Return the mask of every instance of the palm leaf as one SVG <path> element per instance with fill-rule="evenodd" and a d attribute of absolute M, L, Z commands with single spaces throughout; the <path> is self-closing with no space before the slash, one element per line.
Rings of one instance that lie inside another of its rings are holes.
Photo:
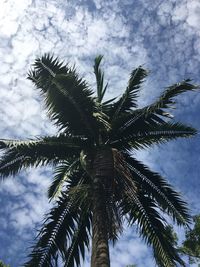
<path fill-rule="evenodd" d="M 156 173 L 149 170 L 149 168 L 132 157 L 124 155 L 128 164 L 128 166 L 132 174 L 132 176 L 136 183 L 140 185 L 145 194 L 151 195 L 157 202 L 162 209 L 170 215 L 172 216 L 174 221 L 180 225 L 188 225 L 191 221 L 191 216 L 189 215 L 189 211 L 186 202 L 183 201 L 179 193 L 172 189 L 172 188 L 163 177 Z"/>
<path fill-rule="evenodd" d="M 174 107 L 175 102 L 173 98 L 177 96 L 182 93 L 189 91 L 193 91 L 199 89 L 199 86 L 191 84 L 189 79 L 188 79 L 178 83 L 177 83 L 167 88 L 161 95 L 157 101 L 156 101 L 152 104 L 146 107 L 141 110 L 142 112 L 146 119 L 150 117 L 151 119 L 151 115 L 154 114 L 159 115 L 165 117 L 173 117 L 172 115 L 164 110 L 163 109 L 175 108 Z"/>
<path fill-rule="evenodd" d="M 50 213 L 47 215 L 42 228 L 38 236 L 38 240 L 30 255 L 30 260 L 23 266 L 35 267 L 54 266 L 54 259 L 60 255 L 67 266 L 74 267 L 74 261 L 79 267 L 80 261 L 79 249 L 81 250 L 81 254 L 84 260 L 85 248 L 89 246 L 90 223 L 91 219 L 90 211 L 91 207 L 91 190 L 87 184 L 83 185 L 87 180 L 83 178 L 83 173 L 79 172 L 70 179 L 67 190 L 63 192 L 57 201 L 55 207 L 51 209 Z"/>
<path fill-rule="evenodd" d="M 37 59 L 33 65 L 34 69 L 28 73 L 28 77 L 41 91 L 44 96 L 49 115 L 61 129 L 68 129 L 75 134 L 81 134 L 94 137 L 95 134 L 94 131 L 95 120 L 93 116 L 94 106 L 94 102 L 92 96 L 91 98 L 92 93 L 89 89 L 85 81 L 79 78 L 74 68 L 69 68 L 68 65 L 64 65 L 56 59 L 47 54 L 42 57 Z M 77 121 L 79 122 L 77 125 Z"/>
<path fill-rule="evenodd" d="M 182 93 L 188 91 L 193 91 L 200 88 L 199 87 L 190 83 L 190 80 L 185 80 L 182 82 L 174 85 L 167 88 L 157 101 L 152 104 L 141 109 L 138 109 L 134 111 L 130 111 L 128 114 L 121 114 L 117 117 L 115 121 L 113 121 L 112 130 L 110 134 L 111 135 L 110 140 L 113 136 L 117 136 L 119 132 L 123 133 L 122 132 L 132 128 L 137 129 L 145 129 L 149 125 L 163 124 L 166 121 L 162 118 L 169 118 L 174 117 L 163 109 L 173 108 L 174 102 L 173 98 Z"/>
<path fill-rule="evenodd" d="M 168 108 L 172 108 L 175 103 L 173 99 L 173 98 L 182 93 L 189 91 L 193 91 L 200 88 L 199 87 L 190 83 L 191 79 L 187 79 L 179 83 L 177 83 L 167 88 L 156 102 L 146 108 L 148 113 L 149 111 L 150 113 L 155 112 L 160 115 L 169 117 L 168 116 L 167 112 L 166 114 L 162 111 L 163 107 L 164 109 Z"/>
<path fill-rule="evenodd" d="M 145 196 L 142 191 L 138 196 L 133 197 L 129 190 L 124 190 L 125 194 L 122 203 L 122 207 L 124 210 L 124 214 L 129 214 L 129 224 L 137 223 L 138 229 L 141 235 L 146 243 L 153 248 L 154 254 L 155 259 L 158 265 L 163 267 L 176 266 L 177 262 L 184 266 L 184 262 L 182 260 L 179 256 L 177 250 L 173 246 L 171 240 L 168 235 L 168 231 L 166 230 L 166 226 L 164 225 L 165 219 L 160 215 L 158 211 L 158 207 L 154 201 L 149 197 Z"/>
<path fill-rule="evenodd" d="M 103 58 L 103 57 L 104 56 L 100 55 L 95 58 L 94 71 L 96 77 L 97 89 L 97 99 L 100 104 L 105 94 L 107 87 L 107 83 L 105 87 L 104 86 L 104 74 L 100 68 L 100 64 Z"/>
<path fill-rule="evenodd" d="M 138 98 L 138 93 L 140 86 L 144 79 L 147 75 L 147 71 L 140 66 L 136 69 L 133 70 L 130 76 L 129 82 L 127 87 L 124 93 L 120 99 L 116 102 L 114 104 L 112 110 L 113 115 L 112 118 L 112 122 L 113 122 L 118 118 L 121 113 L 131 110 L 131 108 L 137 107 L 136 100 L 137 96 Z"/>
<path fill-rule="evenodd" d="M 54 174 L 54 180 L 48 190 L 48 197 L 50 200 L 54 199 L 59 196 L 62 190 L 62 188 L 64 184 L 68 179 L 68 178 L 73 176 L 79 165 L 79 159 L 75 158 L 71 158 L 71 160 L 69 161 L 65 161 L 60 165 L 55 167 Z"/>
<path fill-rule="evenodd" d="M 124 116 L 120 129 L 121 130 L 132 126 L 133 124 L 135 128 L 145 128 L 147 123 L 151 125 L 156 124 L 162 124 L 166 122 L 159 116 L 170 118 L 174 116 L 164 110 L 162 109 L 174 108 L 173 106 L 176 102 L 172 99 L 176 96 L 184 92 L 199 89 L 199 86 L 194 85 L 190 83 L 190 80 L 184 80 L 183 82 L 179 83 L 176 84 L 167 88 L 157 101 L 150 105 L 141 109 L 134 111 L 127 116 Z"/>
<path fill-rule="evenodd" d="M 64 194 L 59 200 L 56 207 L 51 210 L 46 219 L 42 229 L 39 234 L 37 243 L 34 247 L 32 252 L 29 257 L 31 259 L 23 266 L 31 267 L 35 267 L 35 266 L 39 267 L 52 266 L 52 261 L 59 251 L 63 258 L 65 256 L 66 250 L 70 245 L 71 236 L 76 228 L 76 224 L 78 219 L 78 212 L 76 209 L 72 209 L 70 199 Z"/>
<path fill-rule="evenodd" d="M 129 143 L 130 147 L 130 149 L 132 148 L 137 149 L 141 148 L 145 148 L 154 144 L 158 144 L 162 143 L 181 137 L 190 137 L 196 134 L 197 132 L 195 129 L 189 126 L 180 123 L 176 123 L 164 122 L 161 124 L 156 123 L 148 124 L 150 123 L 142 124 L 143 128 L 137 127 L 135 127 L 133 123 L 129 126 L 123 128 L 125 129 L 119 129 L 117 136 L 118 140 L 114 140 L 110 143 L 114 143 L 117 147 L 119 149 L 120 147 L 120 143 L 123 147 L 124 143 Z"/>
<path fill-rule="evenodd" d="M 89 216 L 83 209 L 78 222 L 77 221 L 77 226 L 72 237 L 72 241 L 71 244 L 66 253 L 66 260 L 64 264 L 64 267 L 74 267 L 76 262 L 76 266 L 80 266 L 80 253 L 84 261 L 85 255 L 85 248 L 86 246 L 89 250 L 89 240 L 91 224 L 91 213 Z"/>
<path fill-rule="evenodd" d="M 143 207 L 143 214 L 145 210 L 145 216 L 138 214 L 137 216 L 137 220 L 140 230 L 141 235 L 147 243 L 147 244 L 152 246 L 154 254 L 154 257 L 158 266 L 162 267 L 177 266 L 178 262 L 181 266 L 185 266 L 184 262 L 180 257 L 177 250 L 173 246 L 171 238 L 167 229 L 163 222 L 165 221 L 163 217 L 158 213 L 157 209 L 157 205 L 148 197 L 142 195 L 140 197 L 140 201 Z"/>
<path fill-rule="evenodd" d="M 81 147 L 84 142 L 84 140 L 80 138 L 66 136 L 61 134 L 60 136 L 46 137 L 35 140 L 22 141 L 18 140 L 0 140 L 0 147 L 4 152 L 0 162 L 0 174 L 2 178 L 6 177 L 10 175 L 14 175 L 24 168 L 36 166 L 41 165 L 46 165 L 52 163 L 54 164 L 69 157 L 79 156 L 81 149 L 85 146 Z"/>
<path fill-rule="evenodd" d="M 170 186 L 160 177 L 154 173 L 152 179 L 141 174 L 141 167 L 139 172 L 137 169 L 133 168 L 129 177 L 134 177 L 135 183 L 130 183 L 128 179 L 123 178 L 119 171 L 117 177 L 119 189 L 118 191 L 119 197 L 122 201 L 121 206 L 124 215 L 130 215 L 129 220 L 131 224 L 135 222 L 139 225 L 141 234 L 146 242 L 153 247 L 155 259 L 159 266 L 174 266 L 178 261 L 182 266 L 184 264 L 177 252 L 173 247 L 165 227 L 162 222 L 166 221 L 161 217 L 158 211 L 160 206 L 168 209 L 169 213 L 181 224 L 189 222 L 190 217 L 188 214 L 185 203 L 181 200 L 179 194 L 172 190 Z M 135 160 L 131 160 L 131 164 L 135 166 Z M 151 193 L 155 197 L 156 201 L 151 197 Z M 124 154 L 124 159 L 127 159 Z M 140 176 L 137 180 L 136 177 Z M 158 205 L 156 204 L 158 200 Z M 146 173 L 147 169 L 145 169 Z"/>
<path fill-rule="evenodd" d="M 76 266 L 80 266 L 80 257 L 81 255 L 84 261 L 85 255 L 85 248 L 89 248 L 89 238 L 91 230 L 91 225 L 92 217 L 91 213 L 92 193 L 91 186 L 87 186 L 89 185 L 83 183 L 70 188 L 69 193 L 70 196 L 73 200 L 73 206 L 78 207 L 76 206 L 81 207 L 80 215 L 76 225 L 76 230 L 75 228 L 71 239 L 71 244 L 69 248 L 67 250 L 65 256 L 64 267 L 74 267 L 76 262 Z"/>

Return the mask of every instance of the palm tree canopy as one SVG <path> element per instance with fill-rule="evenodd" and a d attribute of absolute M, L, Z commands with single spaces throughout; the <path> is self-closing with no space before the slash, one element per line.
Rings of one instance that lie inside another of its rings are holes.
<path fill-rule="evenodd" d="M 175 105 L 175 97 L 184 92 L 196 90 L 198 86 L 192 84 L 190 80 L 185 80 L 169 87 L 163 92 L 158 100 L 146 107 L 138 108 L 137 101 L 141 86 L 148 74 L 147 70 L 140 66 L 132 71 L 126 88 L 123 94 L 118 98 L 103 101 L 108 85 L 104 85 L 104 74 L 100 67 L 103 56 L 96 57 L 94 66 L 97 88 L 96 96 L 85 80 L 79 77 L 75 68 L 65 64 L 47 53 L 40 58 L 36 59 L 32 69 L 27 76 L 40 91 L 45 103 L 48 115 L 58 128 L 58 136 L 45 136 L 31 140 L 0 140 L 0 148 L 3 152 L 0 162 L 0 174 L 3 179 L 11 175 L 15 175 L 21 170 L 28 167 L 44 166 L 50 164 L 55 166 L 54 179 L 48 191 L 49 199 L 54 201 L 54 206 L 47 216 L 28 261 L 24 266 L 53 266 L 58 255 L 62 257 L 65 267 L 80 266 L 81 258 L 85 258 L 85 248 L 89 248 L 89 244 L 93 214 L 92 209 L 95 187 L 95 177 L 100 177 L 99 188 L 101 195 L 102 210 L 109 240 L 115 242 L 121 233 L 124 220 L 128 222 L 130 226 L 137 224 L 139 232 L 148 245 L 152 246 L 157 266 L 176 266 L 177 263 L 185 265 L 174 248 L 167 230 L 167 223 L 165 214 L 169 215 L 176 224 L 187 226 L 190 222 L 190 217 L 187 205 L 182 198 L 161 175 L 152 171 L 146 166 L 133 157 L 133 151 L 169 141 L 181 137 L 190 137 L 196 134 L 196 130 L 188 125 L 171 120 L 172 116 L 168 110 Z"/>

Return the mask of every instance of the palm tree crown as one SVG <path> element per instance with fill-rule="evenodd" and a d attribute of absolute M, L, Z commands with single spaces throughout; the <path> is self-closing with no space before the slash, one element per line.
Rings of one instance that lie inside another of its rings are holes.
<path fill-rule="evenodd" d="M 62 258 L 64 267 L 80 266 L 81 257 L 85 258 L 85 249 L 89 247 L 90 235 L 92 239 L 92 246 L 91 267 L 105 267 L 110 266 L 108 241 L 116 241 L 123 229 L 124 219 L 131 226 L 136 223 L 139 232 L 148 245 L 152 246 L 155 259 L 158 266 L 176 266 L 176 264 L 185 265 L 172 245 L 172 238 L 167 230 L 166 214 L 172 218 L 177 225 L 188 225 L 190 218 L 187 206 L 181 197 L 161 175 L 152 171 L 146 166 L 133 157 L 133 151 L 181 137 L 189 137 L 196 134 L 196 129 L 178 122 L 170 121 L 171 115 L 165 111 L 175 104 L 174 97 L 183 92 L 195 90 L 199 87 L 192 84 L 189 79 L 168 87 L 156 102 L 143 108 L 137 108 L 137 99 L 141 84 L 149 73 L 141 66 L 131 72 L 127 87 L 121 97 L 103 101 L 107 87 L 104 83 L 104 75 L 100 67 L 102 56 L 96 57 L 94 67 L 97 86 L 97 96 L 92 92 L 86 82 L 78 76 L 76 69 L 62 63 L 51 55 L 47 54 L 36 60 L 28 77 L 40 91 L 46 105 L 47 112 L 50 118 L 57 126 L 59 130 L 57 136 L 44 136 L 40 138 L 25 141 L 17 140 L 0 140 L 0 147 L 4 152 L 0 162 L 0 174 L 2 179 L 11 175 L 15 175 L 24 168 L 50 164 L 55 166 L 54 179 L 48 191 L 49 200 L 54 200 L 54 206 L 46 217 L 36 243 L 25 266 L 36 267 L 54 266 L 58 256 Z"/>

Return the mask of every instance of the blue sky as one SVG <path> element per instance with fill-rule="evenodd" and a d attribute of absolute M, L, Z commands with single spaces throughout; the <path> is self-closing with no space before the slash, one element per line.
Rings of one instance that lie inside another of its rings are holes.
<path fill-rule="evenodd" d="M 55 129 L 46 116 L 41 98 L 32 85 L 26 78 L 27 72 L 36 57 L 46 52 L 51 52 L 63 59 L 77 65 L 80 74 L 88 80 L 92 87 L 94 82 L 92 66 L 94 57 L 99 54 L 104 54 L 104 66 L 106 77 L 109 83 L 109 91 L 107 97 L 118 96 L 125 87 L 131 70 L 141 64 L 152 71 L 141 92 L 140 104 L 143 106 L 149 103 L 162 92 L 164 88 L 185 78 L 190 78 L 199 84 L 200 62 L 200 0 L 171 0 L 167 1 L 157 0 L 152 1 L 140 0 L 112 0 L 108 1 L 100 0 L 75 0 L 71 1 L 61 0 L 18 0 L 1 0 L 0 5 L 0 115 L 0 138 L 30 138 L 41 135 L 56 133 Z M 50 206 L 47 201 L 46 192 L 51 180 L 51 168 L 47 169 L 26 170 L 17 177 L 8 179 L 0 185 L 0 257 L 12 267 L 19 266 L 24 260 L 43 215 Z M 188 202 L 193 214 L 200 212 L 199 204 L 200 184 L 198 175 L 200 171 L 200 158 L 199 135 L 194 138 L 187 140 L 180 140 L 139 153 L 138 157 L 153 169 L 162 173 L 183 195 Z M 135 262 L 139 267 L 154 266 L 154 262 L 151 256 L 151 250 L 141 241 L 137 237 L 133 229 L 127 229 L 115 248 L 111 250 L 111 261 L 113 267 L 122 267 Z M 185 94 L 177 99 L 177 108 L 174 112 L 176 119 L 191 124 L 199 130 L 200 92 Z M 182 231 L 177 229 L 178 233 L 182 236 Z M 89 267 L 87 262 L 82 266 Z"/>

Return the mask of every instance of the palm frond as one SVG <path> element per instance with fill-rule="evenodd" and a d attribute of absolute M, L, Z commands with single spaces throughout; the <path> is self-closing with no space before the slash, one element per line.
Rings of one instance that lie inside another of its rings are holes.
<path fill-rule="evenodd" d="M 115 100 L 116 100 L 117 97 L 115 97 L 110 99 L 109 99 L 102 103 L 102 105 L 106 107 L 107 106 L 111 105 L 111 103 Z"/>
<path fill-rule="evenodd" d="M 59 251 L 64 259 L 67 247 L 69 247 L 72 234 L 76 228 L 76 224 L 79 216 L 77 210 L 71 208 L 71 203 L 69 197 L 63 195 L 59 200 L 56 207 L 51 210 L 46 219 L 41 231 L 39 232 L 38 240 L 31 253 L 29 257 L 31 259 L 23 266 L 32 267 L 38 266 L 39 267 L 52 266 L 51 263 Z"/>
<path fill-rule="evenodd" d="M 178 262 L 181 266 L 185 266 L 184 262 L 179 255 L 177 250 L 173 247 L 173 243 L 167 229 L 167 225 L 164 224 L 165 220 L 157 211 L 157 207 L 154 202 L 148 197 L 143 195 L 139 197 L 141 203 L 145 212 L 145 216 L 138 214 L 137 222 L 139 226 L 140 230 L 139 230 L 142 236 L 147 243 L 147 244 L 152 246 L 154 254 L 154 257 L 158 266 L 162 267 L 177 266 Z"/>
<path fill-rule="evenodd" d="M 189 214 L 189 210 L 185 201 L 184 202 L 179 193 L 172 189 L 172 187 L 162 176 L 157 173 L 151 171 L 149 168 L 132 157 L 124 155 L 133 178 L 137 184 L 139 184 L 145 194 L 152 196 L 163 210 L 163 211 L 172 216 L 173 220 L 179 225 L 188 225 L 191 221 L 191 217 Z"/>
<path fill-rule="evenodd" d="M 116 196 L 116 182 L 114 178 L 112 177 L 108 177 L 109 181 L 109 182 L 106 183 L 102 189 L 101 194 L 101 196 L 105 211 L 104 218 L 104 222 L 107 227 L 108 239 L 113 242 L 113 246 L 117 240 L 118 240 L 119 236 L 122 232 L 123 228 L 122 223 L 123 225 L 123 218 L 121 215 L 121 210 L 119 206 L 118 200 Z"/>
<path fill-rule="evenodd" d="M 104 56 L 100 55 L 95 58 L 94 71 L 96 77 L 97 89 L 97 99 L 100 104 L 105 94 L 107 87 L 108 83 L 104 88 L 104 74 L 100 68 L 100 64 L 103 58 L 103 57 Z"/>
<path fill-rule="evenodd" d="M 134 131 L 138 129 L 139 130 L 145 129 L 149 126 L 160 125 L 166 122 L 160 117 L 155 114 L 148 114 L 148 117 L 147 114 L 145 112 L 145 108 L 143 109 L 138 109 L 125 114 L 125 113 L 119 116 L 116 121 L 112 124 L 112 130 L 110 133 L 110 139 L 111 139 L 121 133 L 130 129 L 134 129 Z"/>
<path fill-rule="evenodd" d="M 194 85 L 190 83 L 191 81 L 190 79 L 186 79 L 179 83 L 177 83 L 167 88 L 163 93 L 158 100 L 150 106 L 146 108 L 148 112 L 153 113 L 151 112 L 155 112 L 159 115 L 166 116 L 170 115 L 166 113 L 166 114 L 160 109 L 172 108 L 175 103 L 173 99 L 173 98 L 182 93 L 189 91 L 193 91 L 199 89 L 199 86 Z"/>
<path fill-rule="evenodd" d="M 199 86 L 190 83 L 191 80 L 190 79 L 186 79 L 179 83 L 177 83 L 167 88 L 159 98 L 159 99 L 152 104 L 146 107 L 141 110 L 146 119 L 153 114 L 169 118 L 173 117 L 174 116 L 167 112 L 164 110 L 167 109 L 174 108 L 175 102 L 173 98 L 177 96 L 182 93 L 189 91 L 193 91 L 199 89 Z"/>
<path fill-rule="evenodd" d="M 130 147 L 135 149 L 144 148 L 148 147 L 154 144 L 158 144 L 166 142 L 181 137 L 190 137 L 196 134 L 197 133 L 196 129 L 193 128 L 189 126 L 179 123 L 163 122 L 165 123 L 160 124 L 156 123 L 151 124 L 147 123 L 142 124 L 143 128 L 135 127 L 134 124 L 129 125 L 131 126 L 124 127 L 124 129 L 119 130 L 117 137 L 118 137 L 118 140 L 114 140 L 110 143 L 114 143 L 119 148 L 121 143 L 122 147 L 125 143 L 129 143 Z"/>
<path fill-rule="evenodd" d="M 165 109 L 175 108 L 173 106 L 175 102 L 173 98 L 182 93 L 188 91 L 193 91 L 199 89 L 199 86 L 191 84 L 189 80 L 184 80 L 183 82 L 175 84 L 175 85 L 168 87 L 166 91 L 161 95 L 159 99 L 152 104 L 141 109 L 136 109 L 138 110 L 131 111 L 127 114 L 121 114 L 117 117 L 115 121 L 113 121 L 112 130 L 110 134 L 111 135 L 110 140 L 113 136 L 117 136 L 118 132 L 122 132 L 132 128 L 141 130 L 146 128 L 148 125 L 152 125 L 161 124 L 165 123 L 165 118 L 171 118 L 173 117 L 170 113 L 165 111 Z"/>
<path fill-rule="evenodd" d="M 175 219 L 183 224 L 188 218 L 187 208 L 179 197 L 168 185 L 168 184 L 161 180 L 160 186 L 166 186 L 167 190 L 163 192 L 164 189 L 159 187 L 159 182 L 156 183 L 157 176 L 155 177 L 155 181 L 147 180 L 150 177 L 146 177 L 134 167 L 130 170 L 131 174 L 129 179 L 122 175 L 123 172 L 118 171 L 118 175 L 116 177 L 118 184 L 119 190 L 118 190 L 121 208 L 125 216 L 129 215 L 129 222 L 132 223 L 136 222 L 140 228 L 141 234 L 146 242 L 153 247 L 157 263 L 161 263 L 161 266 L 174 266 L 176 261 L 184 265 L 178 254 L 171 244 L 169 237 L 167 240 L 167 232 L 165 231 L 165 227 L 163 223 L 165 220 L 159 213 L 159 207 L 161 206 L 165 207 L 169 205 L 170 206 L 169 211 L 173 210 L 173 212 Z M 169 201 L 178 201 L 178 205 L 180 205 L 182 209 L 181 211 L 184 217 L 184 221 L 181 215 L 175 212 L 177 206 L 174 207 Z M 127 166 L 127 159 L 125 154 L 124 157 L 124 165 Z M 132 184 L 130 181 L 131 177 L 133 180 Z M 143 183 L 144 178 L 147 183 Z M 153 199 L 155 194 L 157 198 Z"/>
<path fill-rule="evenodd" d="M 76 261 L 76 266 L 80 266 L 80 257 L 79 250 L 80 250 L 83 260 L 85 255 L 85 247 L 89 248 L 89 240 L 91 220 L 90 208 L 91 204 L 90 198 L 88 196 L 91 192 L 86 185 L 81 185 L 80 176 L 75 185 L 73 187 L 74 180 L 67 191 L 63 193 L 56 203 L 56 205 L 49 213 L 38 236 L 38 240 L 30 255 L 30 260 L 23 266 L 36 267 L 52 266 L 51 264 L 56 256 L 56 255 L 60 255 L 65 263 L 65 266 L 74 267 Z M 82 191 L 85 194 L 81 194 Z"/>
<path fill-rule="evenodd" d="M 147 245 L 151 246 L 153 250 L 155 259 L 158 266 L 167 267 L 171 266 L 176 266 L 177 261 L 181 266 L 185 266 L 183 261 L 179 256 L 177 250 L 173 246 L 168 232 L 165 225 L 165 219 L 160 215 L 158 211 L 158 207 L 155 202 L 149 197 L 144 195 L 142 191 L 138 196 L 133 197 L 128 190 L 125 193 L 122 203 L 122 208 L 124 208 L 124 213 L 129 215 L 129 223 L 131 224 L 136 223 L 138 227 L 138 231 L 143 238 Z"/>
<path fill-rule="evenodd" d="M 138 96 L 138 92 L 142 82 L 143 82 L 148 73 L 147 72 L 147 71 L 140 66 L 136 69 L 133 70 L 130 76 L 129 82 L 127 87 L 124 93 L 120 99 L 116 102 L 114 104 L 112 110 L 113 114 L 112 118 L 112 122 L 114 122 L 120 114 L 124 112 L 129 111 L 133 108 L 137 107 L 136 100 Z"/>
<path fill-rule="evenodd" d="M 54 179 L 48 190 L 48 197 L 51 201 L 52 200 L 56 198 L 61 194 L 63 185 L 68 179 L 68 178 L 73 176 L 75 171 L 77 171 L 79 164 L 79 158 L 71 158 L 70 160 L 62 162 L 62 164 L 55 167 L 54 174 Z"/>
<path fill-rule="evenodd" d="M 80 261 L 82 255 L 82 257 L 83 261 L 85 257 L 85 248 L 89 249 L 89 240 L 91 229 L 91 225 L 92 217 L 91 212 L 92 194 L 92 190 L 90 185 L 82 183 L 80 183 L 75 186 L 70 186 L 69 195 L 73 202 L 73 206 L 76 207 L 80 207 L 80 215 L 77 222 L 76 227 L 71 238 L 71 243 L 65 254 L 64 267 L 71 267 L 80 266 Z"/>
<path fill-rule="evenodd" d="M 80 266 L 80 254 L 81 254 L 83 261 L 85 257 L 85 249 L 86 247 L 89 251 L 89 240 L 91 229 L 91 214 L 87 214 L 83 209 L 82 213 L 78 222 L 77 221 L 77 226 L 72 237 L 72 241 L 70 246 L 67 251 L 65 256 L 66 260 L 64 264 L 64 267 L 75 267 L 76 262 L 76 266 Z"/>
<path fill-rule="evenodd" d="M 0 140 L 0 149 L 2 149 L 4 153 L 1 158 L 0 163 L 0 175 L 2 178 L 6 177 L 10 175 L 14 175 L 24 168 L 36 166 L 41 165 L 46 165 L 51 163 L 55 164 L 62 160 L 66 160 L 66 157 L 70 157 L 79 156 L 80 152 L 83 147 L 84 139 L 77 137 L 72 137 L 64 135 L 59 136 L 45 137 L 39 139 L 33 140 L 22 141 L 18 140 Z"/>
<path fill-rule="evenodd" d="M 28 77 L 36 86 L 41 92 L 45 99 L 46 105 L 50 118 L 54 120 L 57 125 L 62 129 L 68 129 L 75 134 L 91 136 L 95 135 L 94 131 L 95 127 L 95 120 L 92 114 L 93 114 L 95 104 L 93 98 L 91 97 L 92 91 L 88 89 L 86 82 L 78 77 L 75 68 L 71 68 L 67 65 L 60 64 L 57 58 L 55 59 L 46 53 L 43 57 L 36 59 L 33 70 L 29 72 Z M 77 125 L 77 121 L 79 122 Z"/>

